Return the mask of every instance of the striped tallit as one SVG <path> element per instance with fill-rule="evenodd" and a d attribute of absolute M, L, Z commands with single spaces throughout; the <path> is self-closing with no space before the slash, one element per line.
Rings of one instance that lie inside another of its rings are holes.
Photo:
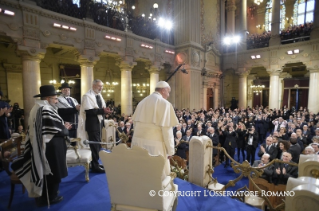
<path fill-rule="evenodd" d="M 12 163 L 12 168 L 21 181 L 24 185 L 27 190 L 30 197 L 38 197 L 42 195 L 43 179 L 44 175 L 51 174 L 51 170 L 46 158 L 45 154 L 46 148 L 46 144 L 52 139 L 54 135 L 59 133 L 62 130 L 64 123 L 62 119 L 58 114 L 56 110 L 50 105 L 45 101 L 41 100 L 36 102 L 36 105 L 32 109 L 30 113 L 29 124 L 29 131 L 26 137 L 25 149 L 23 155 L 17 159 Z"/>

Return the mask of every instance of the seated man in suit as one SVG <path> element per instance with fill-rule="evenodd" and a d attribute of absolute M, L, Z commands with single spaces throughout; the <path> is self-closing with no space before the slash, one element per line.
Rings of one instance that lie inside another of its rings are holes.
<path fill-rule="evenodd" d="M 186 151 L 188 148 L 188 143 L 185 143 L 185 140 L 182 139 L 182 133 L 179 131 L 176 132 L 176 137 L 174 141 L 175 141 L 175 147 L 176 151 L 175 155 L 176 155 L 184 159 L 186 159 Z"/>
<path fill-rule="evenodd" d="M 287 183 L 288 178 L 291 177 L 297 178 L 298 176 L 298 167 L 296 166 L 291 165 L 283 163 L 276 163 L 274 166 L 275 170 L 273 176 L 273 180 L 276 185 L 278 184 L 282 184 L 286 185 Z M 284 152 L 282 158 L 284 162 L 293 163 L 292 160 L 292 156 L 290 152 L 288 151 L 289 152 Z"/>
<path fill-rule="evenodd" d="M 272 178 L 274 171 L 274 165 L 271 165 L 263 169 L 264 171 L 261 177 L 262 178 L 266 180 L 270 183 L 272 183 Z M 254 163 L 253 167 L 262 167 L 266 165 L 270 162 L 270 155 L 268 153 L 264 153 L 261 158 L 261 160 L 256 160 Z"/>
<path fill-rule="evenodd" d="M 260 151 L 258 152 L 258 156 L 261 157 L 264 153 L 268 153 L 270 156 L 270 160 L 272 160 L 276 158 L 278 153 L 278 152 L 277 148 L 273 145 L 272 146 L 273 140 L 274 139 L 270 136 L 266 138 L 266 144 L 264 144 L 260 145 Z"/>

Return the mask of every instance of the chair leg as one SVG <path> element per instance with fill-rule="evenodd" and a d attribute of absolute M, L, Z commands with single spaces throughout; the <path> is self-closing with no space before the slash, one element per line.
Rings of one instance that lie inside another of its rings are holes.
<path fill-rule="evenodd" d="M 10 209 L 13 198 L 15 186 L 15 184 L 11 183 L 11 190 L 9 202 L 8 207 L 8 209 Z"/>
<path fill-rule="evenodd" d="M 86 163 L 84 167 L 85 167 L 85 178 L 88 183 L 89 181 L 89 168 L 90 164 L 88 163 Z"/>

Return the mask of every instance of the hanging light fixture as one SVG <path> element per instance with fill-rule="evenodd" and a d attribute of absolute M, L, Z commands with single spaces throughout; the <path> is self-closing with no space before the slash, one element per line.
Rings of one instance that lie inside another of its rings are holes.
<path fill-rule="evenodd" d="M 264 1 L 262 0 L 254 0 L 254 3 L 258 5 L 259 5 Z"/>
<path fill-rule="evenodd" d="M 259 95 L 265 87 L 265 85 L 262 85 L 262 84 L 259 78 L 255 79 L 257 80 L 254 80 L 252 85 L 251 86 L 252 90 L 254 94 Z"/>

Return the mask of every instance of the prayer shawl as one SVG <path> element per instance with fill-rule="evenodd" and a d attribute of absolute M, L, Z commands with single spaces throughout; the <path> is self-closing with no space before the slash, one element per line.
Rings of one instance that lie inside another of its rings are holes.
<path fill-rule="evenodd" d="M 72 107 L 69 103 L 64 95 L 60 95 L 58 98 L 58 102 L 57 107 L 60 108 L 72 108 Z M 75 106 L 77 106 L 79 104 L 76 99 L 75 99 L 71 97 L 68 97 L 71 99 Z"/>
<path fill-rule="evenodd" d="M 163 173 L 161 178 L 163 179 L 170 174 L 170 165 L 167 156 L 175 155 L 174 142 L 173 130 L 172 128 L 178 124 L 178 120 L 175 114 L 173 107 L 170 102 L 163 98 L 160 93 L 154 91 L 154 93 L 143 99 L 138 105 L 133 116 L 134 128 L 134 134 L 132 140 L 132 146 L 136 145 L 137 146 L 144 148 L 152 155 L 162 155 L 166 160 Z"/>
<path fill-rule="evenodd" d="M 82 104 L 80 110 L 79 120 L 77 133 L 77 137 L 80 138 L 82 139 L 80 140 L 86 140 L 88 139 L 85 127 L 86 115 L 85 109 L 86 110 L 95 109 L 99 109 L 99 107 L 96 100 L 96 95 L 97 95 L 91 88 L 87 93 L 83 95 L 82 100 Z M 102 108 L 105 108 L 106 106 L 105 102 L 101 94 L 99 92 L 98 96 L 99 95 L 102 102 Z M 98 115 L 100 122 L 103 120 L 103 116 L 102 115 Z"/>
<path fill-rule="evenodd" d="M 64 125 L 62 118 L 58 115 L 57 111 L 45 100 L 37 100 L 35 105 L 31 110 L 29 120 L 29 131 L 26 137 L 26 141 L 24 153 L 18 159 L 14 160 L 12 164 L 12 168 L 23 184 L 27 190 L 29 197 L 40 197 L 42 194 L 43 183 L 43 179 L 44 175 L 52 174 L 50 167 L 45 155 L 46 149 L 46 143 L 50 142 L 54 135 L 62 131 L 61 124 Z"/>

